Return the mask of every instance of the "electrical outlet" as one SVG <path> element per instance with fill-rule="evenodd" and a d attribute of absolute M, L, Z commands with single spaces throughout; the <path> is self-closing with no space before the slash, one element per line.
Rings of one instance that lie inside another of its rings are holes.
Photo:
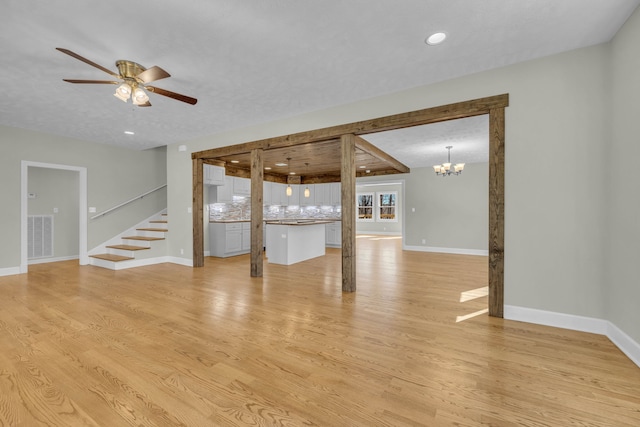
<path fill-rule="evenodd" d="M 423 245 L 426 244 L 426 239 L 422 239 L 422 243 Z"/>
<path fill-rule="evenodd" d="M 180 250 L 180 254 L 183 255 L 184 255 L 184 249 L 181 248 Z"/>

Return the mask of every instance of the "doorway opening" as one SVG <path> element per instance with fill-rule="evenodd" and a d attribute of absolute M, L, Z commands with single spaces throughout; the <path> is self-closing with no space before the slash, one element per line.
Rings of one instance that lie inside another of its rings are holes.
<path fill-rule="evenodd" d="M 20 273 L 28 273 L 28 207 L 29 193 L 28 195 L 29 168 L 43 168 L 72 171 L 78 173 L 78 232 L 79 238 L 78 245 L 79 265 L 85 265 L 89 264 L 87 245 L 88 228 L 87 207 L 87 171 L 85 167 L 72 166 L 28 161 L 21 161 L 21 244 L 20 267 Z"/>

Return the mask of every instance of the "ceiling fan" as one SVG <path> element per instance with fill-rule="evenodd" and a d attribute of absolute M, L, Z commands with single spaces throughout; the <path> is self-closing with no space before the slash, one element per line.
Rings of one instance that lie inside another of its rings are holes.
<path fill-rule="evenodd" d="M 120 81 L 108 80 L 92 80 L 62 79 L 66 82 L 80 84 L 109 84 L 120 85 L 116 90 L 114 96 L 125 102 L 131 97 L 132 103 L 140 107 L 147 107 L 151 106 L 148 95 L 145 90 L 156 94 L 165 96 L 193 105 L 197 104 L 197 99 L 184 95 L 149 85 L 147 84 L 165 78 L 170 77 L 170 74 L 158 66 L 154 66 L 147 69 L 139 64 L 126 60 L 119 60 L 115 62 L 118 69 L 118 74 L 87 59 L 67 49 L 61 48 L 56 48 L 57 50 L 99 69 L 119 80 Z"/>

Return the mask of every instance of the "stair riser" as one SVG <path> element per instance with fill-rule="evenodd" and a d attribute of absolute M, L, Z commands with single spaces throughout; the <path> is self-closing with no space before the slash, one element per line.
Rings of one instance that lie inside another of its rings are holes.
<path fill-rule="evenodd" d="M 107 248 L 107 253 L 111 254 L 124 256 L 128 257 L 135 258 L 135 252 L 137 251 L 132 251 L 119 249 L 113 248 Z"/>
<path fill-rule="evenodd" d="M 135 235 L 146 237 L 152 237 L 165 238 L 165 232 L 144 231 L 138 230 L 137 230 Z"/>
<path fill-rule="evenodd" d="M 126 244 L 138 246 L 143 246 L 147 248 L 151 248 L 151 242 L 145 241 L 135 240 L 123 238 L 122 240 L 123 244 Z"/>

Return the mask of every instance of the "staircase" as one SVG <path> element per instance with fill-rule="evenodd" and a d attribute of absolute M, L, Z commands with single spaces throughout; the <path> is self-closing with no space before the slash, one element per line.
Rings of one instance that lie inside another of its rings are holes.
<path fill-rule="evenodd" d="M 144 260 L 153 256 L 151 253 L 154 247 L 153 242 L 165 241 L 165 235 L 168 231 L 168 223 L 167 214 L 161 214 L 161 219 L 149 220 L 148 227 L 135 228 L 135 235 L 128 235 L 121 238 L 122 244 L 113 244 L 105 246 L 106 253 L 103 253 L 90 255 L 92 265 L 115 270 L 145 265 Z"/>

